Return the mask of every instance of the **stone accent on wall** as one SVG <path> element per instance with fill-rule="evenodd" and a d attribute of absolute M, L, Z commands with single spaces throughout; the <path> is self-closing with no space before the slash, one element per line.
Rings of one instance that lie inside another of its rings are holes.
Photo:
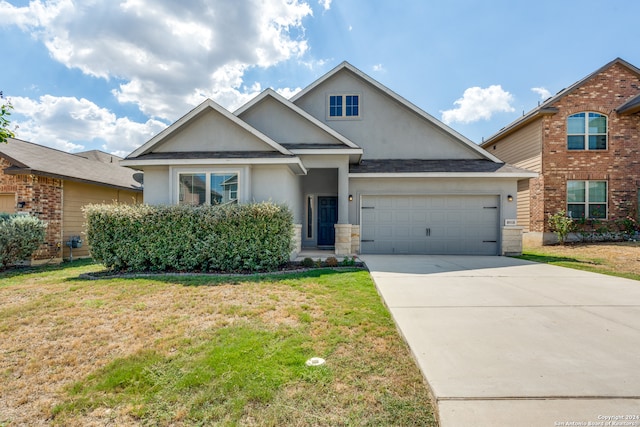
<path fill-rule="evenodd" d="M 351 254 L 352 239 L 351 238 L 352 228 L 352 224 L 335 224 L 335 254 L 338 256 L 346 256 Z"/>
<path fill-rule="evenodd" d="M 522 246 L 523 241 L 522 232 L 522 227 L 516 226 L 508 226 L 502 228 L 502 251 L 501 255 L 506 256 L 513 256 L 522 255 Z"/>
<path fill-rule="evenodd" d="M 291 261 L 295 260 L 298 255 L 302 250 L 302 224 L 293 224 L 293 249 L 290 255 L 290 259 Z"/>
<path fill-rule="evenodd" d="M 358 225 L 352 225 L 351 228 L 351 254 L 358 254 L 360 251 L 360 226 Z"/>
<path fill-rule="evenodd" d="M 62 226 L 63 212 L 62 208 L 63 198 L 63 180 L 32 175 L 6 175 L 1 171 L 12 165 L 5 159 L 0 157 L 0 193 L 15 193 L 17 204 L 16 212 L 28 214 L 36 217 L 47 223 L 46 240 L 36 251 L 30 261 L 33 265 L 50 261 L 59 263 L 62 259 Z"/>

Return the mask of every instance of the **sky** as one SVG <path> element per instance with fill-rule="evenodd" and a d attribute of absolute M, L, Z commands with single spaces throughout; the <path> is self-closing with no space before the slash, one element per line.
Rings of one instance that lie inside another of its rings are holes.
<path fill-rule="evenodd" d="M 157 0 L 0 0 L 0 38 L 2 49 L 0 89 L 14 108 L 10 125 L 17 138 L 70 152 L 98 149 L 124 157 L 209 97 L 232 112 L 268 87 L 289 98 L 345 60 L 477 144 L 551 96 L 618 57 L 640 68 L 639 0 L 606 1 L 542 0 L 531 2 L 508 0 L 444 0 Z"/>

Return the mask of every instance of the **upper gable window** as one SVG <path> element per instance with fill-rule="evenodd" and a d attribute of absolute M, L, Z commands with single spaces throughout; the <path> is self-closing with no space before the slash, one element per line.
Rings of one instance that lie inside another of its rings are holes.
<path fill-rule="evenodd" d="M 350 94 L 348 95 L 330 95 L 329 98 L 328 107 L 329 118 L 335 119 L 344 118 L 356 118 L 360 116 L 360 108 L 359 95 Z"/>
<path fill-rule="evenodd" d="M 568 117 L 567 122 L 567 148 L 570 150 L 607 150 L 607 117 L 599 113 L 587 112 L 582 112 Z"/>

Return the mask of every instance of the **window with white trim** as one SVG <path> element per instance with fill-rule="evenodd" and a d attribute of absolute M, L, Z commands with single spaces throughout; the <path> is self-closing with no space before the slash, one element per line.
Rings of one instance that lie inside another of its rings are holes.
<path fill-rule="evenodd" d="M 328 104 L 328 115 L 330 119 L 349 118 L 356 118 L 360 116 L 360 97 L 356 94 L 346 94 L 342 95 L 329 95 Z"/>
<path fill-rule="evenodd" d="M 209 204 L 214 205 L 232 203 L 237 203 L 238 199 L 238 173 L 226 172 L 191 172 L 187 173 L 178 173 L 178 204 L 185 205 L 198 205 Z"/>
<path fill-rule="evenodd" d="M 567 181 L 567 215 L 573 218 L 607 219 L 607 181 L 588 181 L 576 180 L 574 181 Z"/>
<path fill-rule="evenodd" d="M 601 114 L 592 112 L 581 112 L 568 117 L 567 122 L 567 146 L 568 150 L 607 150 L 607 117 Z"/>

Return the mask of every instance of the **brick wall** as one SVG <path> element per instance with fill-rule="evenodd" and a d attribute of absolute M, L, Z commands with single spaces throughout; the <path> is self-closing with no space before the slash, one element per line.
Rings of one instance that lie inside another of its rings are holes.
<path fill-rule="evenodd" d="M 24 212 L 39 218 L 48 224 L 46 238 L 46 242 L 34 253 L 33 260 L 42 261 L 53 259 L 59 260 L 61 256 L 62 216 L 63 180 L 31 175 L 5 175 L 2 171 L 11 165 L 6 159 L 0 157 L 0 193 L 16 193 L 16 203 L 24 202 L 24 207 L 16 209 L 16 212 Z"/>
<path fill-rule="evenodd" d="M 594 76 L 572 92 L 566 95 L 553 105 L 560 110 L 555 115 L 543 117 L 543 167 L 541 178 L 532 181 L 531 220 L 532 231 L 549 231 L 547 221 L 548 215 L 566 209 L 566 180 L 608 180 L 608 197 L 609 219 L 614 219 L 632 213 L 636 214 L 637 202 L 637 192 L 640 185 L 640 115 L 619 115 L 613 110 L 633 96 L 640 93 L 640 78 L 625 67 L 615 63 L 613 66 Z M 574 151 L 567 150 L 566 133 L 567 116 L 584 111 L 597 112 L 608 116 L 608 150 Z"/>

